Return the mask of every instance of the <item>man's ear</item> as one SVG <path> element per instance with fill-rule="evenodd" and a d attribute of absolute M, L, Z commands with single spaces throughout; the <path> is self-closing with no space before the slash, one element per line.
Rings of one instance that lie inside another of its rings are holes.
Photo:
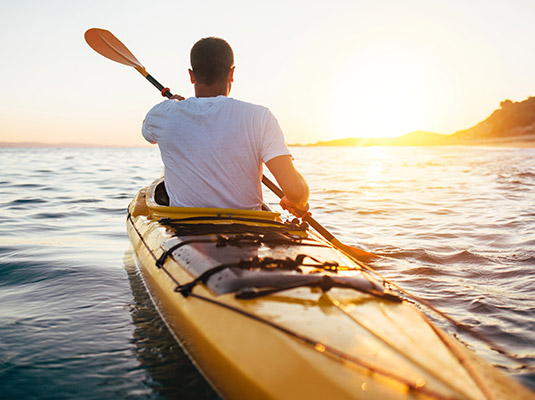
<path fill-rule="evenodd" d="M 234 66 L 230 69 L 228 77 L 229 81 L 229 82 L 233 82 L 234 80 L 233 76 L 234 74 L 235 68 Z"/>
<path fill-rule="evenodd" d="M 188 70 L 190 77 L 190 81 L 193 85 L 195 82 L 195 80 L 193 72 L 191 69 L 188 69 Z"/>

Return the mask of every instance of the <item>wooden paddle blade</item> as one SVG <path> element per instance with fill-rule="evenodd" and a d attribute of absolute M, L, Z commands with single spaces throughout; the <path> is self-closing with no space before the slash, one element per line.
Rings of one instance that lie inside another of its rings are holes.
<path fill-rule="evenodd" d="M 139 70 L 144 68 L 141 64 L 125 45 L 110 32 L 106 30 L 97 28 L 91 28 L 85 32 L 85 39 L 89 46 L 97 52 L 107 58 L 122 64 L 134 67 Z"/>

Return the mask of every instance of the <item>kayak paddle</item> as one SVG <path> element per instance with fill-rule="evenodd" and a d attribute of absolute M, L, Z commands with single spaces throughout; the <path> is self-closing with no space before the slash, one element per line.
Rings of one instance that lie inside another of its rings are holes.
<path fill-rule="evenodd" d="M 85 40 L 96 52 L 109 59 L 122 64 L 133 67 L 139 72 L 157 88 L 161 91 L 162 96 L 170 98 L 172 95 L 169 89 L 164 87 L 155 79 L 151 76 L 125 45 L 110 32 L 106 30 L 97 28 L 91 28 L 85 32 Z M 379 256 L 357 248 L 343 244 L 333 235 L 309 214 L 302 218 L 328 241 L 347 254 L 358 260 L 368 260 L 372 258 L 378 258 Z M 262 182 L 281 199 L 284 195 L 282 190 L 274 183 L 263 175 Z"/>

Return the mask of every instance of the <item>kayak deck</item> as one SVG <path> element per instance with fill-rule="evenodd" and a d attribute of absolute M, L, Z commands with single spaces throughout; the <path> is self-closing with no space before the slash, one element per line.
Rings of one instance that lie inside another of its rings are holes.
<path fill-rule="evenodd" d="M 394 294 L 356 261 L 344 254 L 297 222 L 279 222 L 280 214 L 272 212 L 219 209 L 175 208 L 158 204 L 156 200 L 161 194 L 162 182 L 158 181 L 139 192 L 130 205 L 127 229 L 147 288 L 157 308 L 173 334 L 214 388 L 225 398 L 304 398 L 369 399 L 378 398 L 401 399 L 423 398 L 458 399 L 533 398 L 531 392 L 482 360 L 432 324 L 421 312 Z"/>

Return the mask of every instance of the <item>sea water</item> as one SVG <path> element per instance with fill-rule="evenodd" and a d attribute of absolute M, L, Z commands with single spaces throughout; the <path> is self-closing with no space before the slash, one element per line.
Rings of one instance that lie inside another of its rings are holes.
<path fill-rule="evenodd" d="M 162 167 L 157 148 L 3 148 L 0 157 L 0 398 L 17 399 L 218 398 L 171 336 L 151 304 L 135 266 L 125 230 L 126 207 L 137 191 L 161 175 Z M 441 327 L 457 337 L 484 358 L 531 388 L 535 388 L 535 148 L 453 147 L 298 147 L 292 148 L 296 165 L 310 183 L 312 216 L 346 244 L 357 246 L 385 257 L 373 265 L 381 274 L 487 337 L 515 356 L 513 361 L 429 311 L 429 316 Z M 266 190 L 265 199 L 276 208 L 277 198 Z"/>

